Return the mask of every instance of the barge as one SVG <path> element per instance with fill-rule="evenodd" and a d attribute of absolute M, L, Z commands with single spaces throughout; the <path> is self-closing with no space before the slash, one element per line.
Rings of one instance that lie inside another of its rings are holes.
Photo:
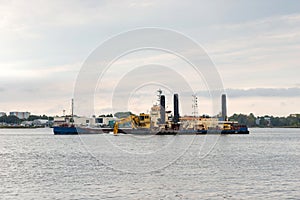
<path fill-rule="evenodd" d="M 72 114 L 67 121 L 65 117 L 62 121 L 64 123 L 53 127 L 53 131 L 55 135 L 68 135 L 91 134 L 104 134 L 113 132 L 115 136 L 120 133 L 124 134 L 141 135 L 191 135 L 214 134 L 250 134 L 247 125 L 242 125 L 237 122 L 229 121 L 227 119 L 226 96 L 222 94 L 222 116 L 210 117 L 198 117 L 195 113 L 197 113 L 197 98 L 194 94 L 194 104 L 192 107 L 194 108 L 194 116 L 186 116 L 180 117 L 179 112 L 179 105 L 178 94 L 174 94 L 174 111 L 165 111 L 165 96 L 163 95 L 161 90 L 158 90 L 159 104 L 153 105 L 150 114 L 141 113 L 138 115 L 130 114 L 126 117 L 114 120 L 114 124 L 108 124 L 111 126 L 101 127 L 92 127 L 87 123 L 91 120 L 83 119 L 85 125 L 75 125 L 73 113 L 73 99 L 72 102 Z"/>

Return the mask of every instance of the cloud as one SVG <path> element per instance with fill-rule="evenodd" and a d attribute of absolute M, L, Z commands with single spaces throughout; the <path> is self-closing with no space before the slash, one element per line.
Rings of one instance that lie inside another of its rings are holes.
<path fill-rule="evenodd" d="M 13 61 L 9 62 L 0 62 L 0 68 L 2 68 L 2 73 L 0 74 L 0 78 L 3 79 L 11 80 L 13 78 L 18 78 L 18 80 L 25 79 L 31 79 L 51 78 L 55 78 L 60 75 L 64 75 L 67 76 L 71 74 L 74 76 L 78 73 L 79 69 L 80 69 L 81 63 L 77 63 L 58 65 L 46 65 L 36 61 L 23 61 L 25 62 L 19 61 Z"/>
<path fill-rule="evenodd" d="M 0 5 L 0 50 L 1 60 L 0 67 L 1 71 L 0 78 L 2 99 L 0 109 L 17 109 L 25 107 L 36 112 L 40 110 L 56 113 L 64 107 L 69 106 L 69 100 L 72 96 L 73 87 L 80 64 L 96 46 L 114 34 L 137 27 L 150 26 L 167 27 L 189 35 L 199 42 L 203 43 L 209 54 L 217 66 L 227 88 L 228 96 L 237 99 L 237 97 L 299 97 L 299 64 L 298 53 L 300 49 L 300 25 L 299 2 L 274 4 L 268 10 L 270 2 L 252 1 L 246 2 L 216 1 L 212 2 L 198 1 L 185 2 L 181 1 L 141 1 L 135 0 L 121 1 L 32 1 L 24 1 L 2 1 Z M 114 84 L 115 74 L 105 82 L 109 85 Z M 119 64 L 130 65 L 133 60 Z M 144 57 L 140 56 L 138 62 L 143 62 Z M 154 63 L 161 58 L 152 58 Z M 167 60 L 173 57 L 164 57 L 163 60 Z M 181 65 L 181 69 L 186 69 Z"/>
<path fill-rule="evenodd" d="M 244 89 L 227 89 L 226 91 L 229 97 L 233 98 L 244 97 L 300 97 L 300 88 L 295 88 L 297 87 L 293 88 L 264 88 Z"/>
<path fill-rule="evenodd" d="M 300 66 L 298 56 L 300 49 L 300 13 L 275 16 L 270 16 L 266 18 L 252 20 L 242 23 L 221 24 L 215 26 L 211 26 L 211 31 L 220 32 L 220 36 L 213 41 L 207 42 L 205 46 L 210 56 L 218 67 L 219 71 L 223 78 L 225 86 L 234 88 L 238 86 L 242 88 L 265 87 L 274 87 L 285 88 L 295 86 L 298 82 L 298 75 L 300 72 Z"/>
<path fill-rule="evenodd" d="M 243 55 L 264 54 L 269 55 L 269 53 L 280 52 L 282 53 L 287 50 L 291 50 L 292 48 L 299 47 L 300 37 L 300 14 L 294 14 L 292 15 L 274 16 L 262 19 L 250 21 L 242 23 L 232 24 L 225 24 L 215 25 L 211 27 L 213 31 L 222 32 L 223 38 L 212 43 L 210 43 L 208 47 L 211 54 L 218 55 L 237 57 L 238 58 Z M 250 59 L 246 59 L 245 62 L 246 62 Z M 273 48 L 278 47 L 280 48 Z"/>
<path fill-rule="evenodd" d="M 237 89 L 231 88 L 225 89 L 225 92 L 229 98 L 238 98 L 257 97 L 280 97 L 284 98 L 293 97 L 300 97 L 300 89 L 299 87 L 296 87 L 292 88 L 259 88 L 241 89 Z M 208 91 L 199 91 L 198 90 L 197 95 L 208 98 L 210 97 Z"/>

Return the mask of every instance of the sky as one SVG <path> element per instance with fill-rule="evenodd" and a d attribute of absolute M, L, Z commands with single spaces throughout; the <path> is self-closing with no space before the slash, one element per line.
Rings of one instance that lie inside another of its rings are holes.
<path fill-rule="evenodd" d="M 74 94 L 74 88 L 81 68 L 93 51 L 106 41 L 116 35 L 134 29 L 148 27 L 155 27 L 176 31 L 196 41 L 205 51 L 214 64 L 220 75 L 227 96 L 228 114 L 238 113 L 253 114 L 260 116 L 265 115 L 286 116 L 292 113 L 300 113 L 300 58 L 300 0 L 260 0 L 172 1 L 145 1 L 141 0 L 115 1 L 33 1 L 12 1 L 0 0 L 0 111 L 6 112 L 15 111 L 28 111 L 34 114 L 62 115 L 63 111 L 70 112 L 70 102 Z M 161 85 L 149 85 L 142 87 L 136 86 L 136 91 L 126 91 L 126 87 L 119 93 L 112 93 L 123 80 L 119 69 L 132 70 L 131 66 L 143 63 L 143 65 L 156 63 L 175 66 L 182 66 L 183 71 L 188 72 L 182 63 L 164 52 L 153 52 L 146 51 L 126 56 L 114 64 L 114 68 L 104 77 L 105 83 L 102 87 L 111 89 L 105 91 L 98 87 L 95 110 L 96 114 L 106 114 L 117 109 L 111 110 L 109 101 L 112 95 L 122 100 L 122 93 L 131 94 L 130 98 L 125 104 L 136 112 L 147 111 L 155 101 L 155 89 Z M 205 85 L 195 92 L 199 97 L 199 114 L 211 114 L 209 99 L 206 94 Z M 191 112 L 190 93 L 180 94 L 181 100 L 181 113 L 187 114 Z M 168 106 L 171 107 L 172 100 L 171 91 L 182 91 L 176 88 L 176 82 L 173 77 L 166 73 L 170 83 L 175 83 L 169 91 L 165 91 L 168 95 Z M 147 99 L 137 99 L 143 94 L 148 93 Z M 149 75 L 145 67 L 145 71 L 139 71 L 139 77 L 143 77 L 143 72 Z M 199 85 L 204 85 L 203 81 L 199 81 Z"/>

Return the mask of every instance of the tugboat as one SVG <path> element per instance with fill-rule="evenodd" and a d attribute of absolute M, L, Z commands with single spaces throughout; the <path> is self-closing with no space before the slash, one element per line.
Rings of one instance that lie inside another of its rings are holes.
<path fill-rule="evenodd" d="M 245 125 L 238 124 L 238 122 L 229 121 L 225 121 L 227 122 L 224 122 L 223 127 L 223 131 L 222 129 L 221 134 L 249 134 L 249 131 L 247 126 Z"/>

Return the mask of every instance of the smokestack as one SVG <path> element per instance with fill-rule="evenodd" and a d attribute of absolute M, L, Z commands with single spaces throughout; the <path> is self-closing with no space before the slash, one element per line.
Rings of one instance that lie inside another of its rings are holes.
<path fill-rule="evenodd" d="M 162 95 L 160 97 L 160 112 L 161 124 L 164 124 L 165 122 L 165 97 L 166 96 Z"/>
<path fill-rule="evenodd" d="M 173 98 L 174 102 L 174 116 L 173 121 L 174 123 L 178 123 L 179 121 L 179 107 L 178 94 L 174 94 L 174 100 Z"/>
<path fill-rule="evenodd" d="M 224 93 L 222 96 L 222 118 L 225 122 L 227 119 L 227 111 L 226 100 L 226 96 Z"/>

